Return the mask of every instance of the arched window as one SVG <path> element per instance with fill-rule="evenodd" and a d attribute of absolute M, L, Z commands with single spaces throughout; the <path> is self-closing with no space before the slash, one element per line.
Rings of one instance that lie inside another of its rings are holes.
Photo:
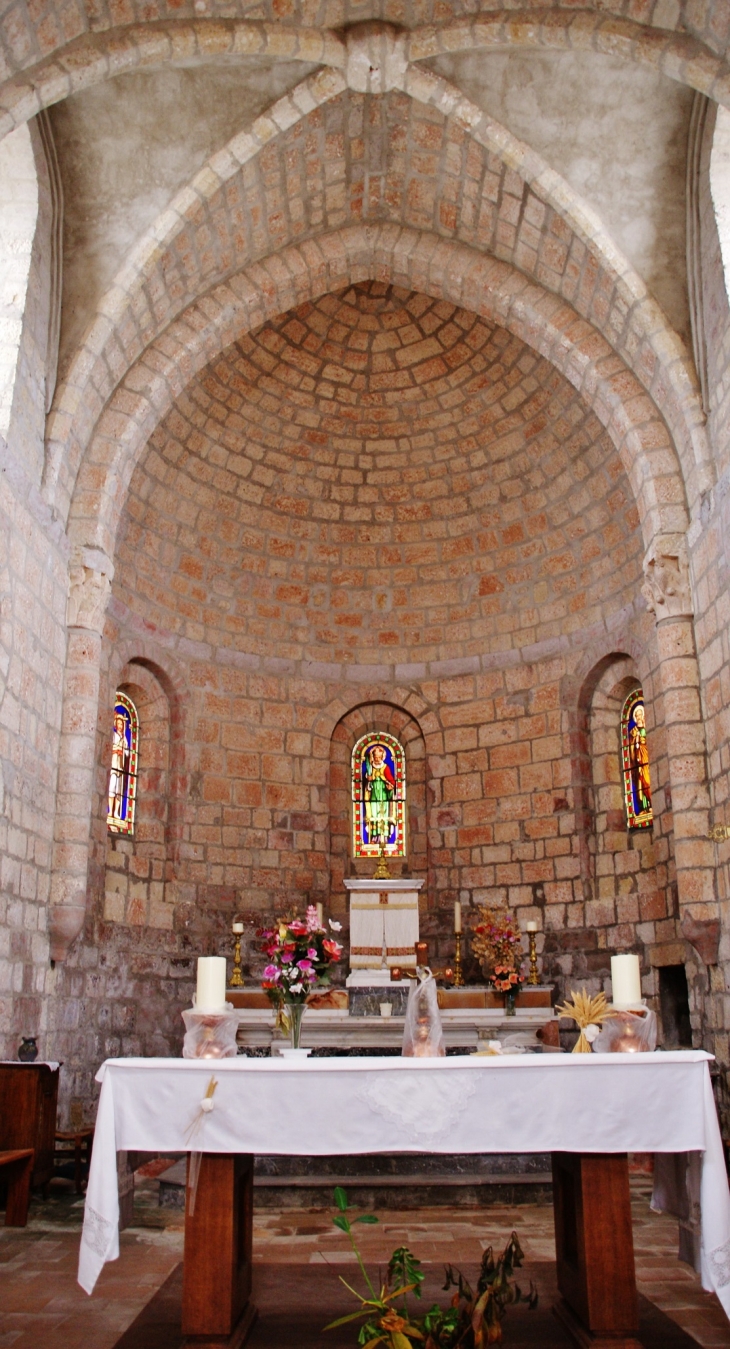
<path fill-rule="evenodd" d="M 624 702 L 621 719 L 621 736 L 623 783 L 628 828 L 646 828 L 651 826 L 653 821 L 649 761 L 643 692 L 639 687 L 630 693 Z"/>
<path fill-rule="evenodd" d="M 406 772 L 404 751 L 398 740 L 384 732 L 371 732 L 359 738 L 352 751 L 353 850 L 354 857 L 377 857 L 383 842 L 389 856 L 406 857 L 406 834 L 405 815 L 406 793 Z"/>
<path fill-rule="evenodd" d="M 124 834 L 133 834 L 136 796 L 139 738 L 139 723 L 136 707 L 128 696 L 118 690 L 115 696 L 112 736 L 111 761 L 108 782 L 107 822 L 110 832 Z"/>

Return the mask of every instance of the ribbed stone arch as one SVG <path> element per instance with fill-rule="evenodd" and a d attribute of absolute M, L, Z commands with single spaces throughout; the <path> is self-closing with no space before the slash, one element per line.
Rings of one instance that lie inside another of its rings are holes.
<path fill-rule="evenodd" d="M 136 248 L 111 289 L 59 392 L 48 426 L 45 493 L 62 515 L 67 511 L 79 465 L 95 427 L 116 388 L 150 345 L 165 342 L 164 331 L 193 303 L 206 312 L 215 286 L 243 266 L 266 258 L 271 269 L 274 255 L 302 238 L 319 236 L 322 218 L 343 229 L 358 219 L 365 227 L 381 227 L 385 216 L 396 226 L 429 231 L 501 259 L 538 281 L 548 298 L 567 303 L 617 350 L 617 361 L 632 370 L 665 417 L 679 452 L 689 503 L 695 503 L 712 478 L 697 381 L 686 351 L 639 277 L 613 245 L 597 216 L 562 178 L 535 153 L 437 77 L 411 68 L 405 75 L 406 91 L 391 90 L 374 109 L 413 141 L 436 126 L 440 142 L 438 170 L 426 184 L 403 185 L 403 165 L 390 160 L 377 193 L 356 165 L 376 150 L 377 135 L 389 130 L 384 124 L 371 132 L 363 96 L 345 91 L 344 76 L 329 70 L 306 80 L 218 153 L 180 194 Z M 339 127 L 343 139 L 355 113 L 362 116 L 365 147 L 358 161 L 343 154 L 339 179 L 327 163 L 328 127 Z M 301 211 L 286 212 L 286 188 L 295 189 L 297 172 L 307 183 Z M 303 157 L 304 137 L 320 138 L 320 179 Z M 449 202 L 470 176 L 471 198 L 457 210 Z M 276 203 L 271 199 L 271 182 L 280 184 Z"/>
<path fill-rule="evenodd" d="M 474 6 L 458 3 L 404 4 L 397 0 L 360 6 L 341 0 L 316 7 L 294 0 L 285 11 L 271 0 L 263 6 L 249 1 L 210 0 L 207 17 L 201 18 L 194 0 L 151 9 L 141 0 L 128 0 L 124 24 L 115 24 L 113 8 L 104 10 L 88 1 L 75 6 L 73 17 L 44 4 L 35 23 L 31 11 L 18 7 L 0 33 L 0 135 L 72 92 L 131 69 L 154 68 L 173 62 L 210 62 L 271 49 L 289 60 L 298 58 L 338 66 L 338 29 L 371 19 L 400 24 L 411 36 L 409 60 L 462 49 L 462 44 L 547 49 L 589 49 L 644 63 L 724 103 L 730 96 L 727 56 L 728 22 L 722 10 L 727 0 L 713 0 L 699 7 L 691 0 L 679 0 L 674 10 L 659 0 L 647 0 L 638 23 L 632 0 L 604 0 L 598 13 L 558 0 L 513 0 L 508 9 L 490 3 Z"/>
<path fill-rule="evenodd" d="M 229 344 L 263 322 L 303 302 L 365 279 L 385 280 L 466 307 L 515 334 L 557 367 L 583 396 L 613 439 L 633 487 L 647 548 L 656 534 L 683 533 L 688 523 L 681 473 L 668 431 L 651 400 L 598 332 L 560 301 L 537 288 L 513 268 L 464 247 L 427 234 L 387 227 L 358 227 L 337 231 L 300 247 L 287 249 L 215 289 L 201 305 L 192 306 L 138 361 L 115 394 L 99 422 L 80 472 L 69 522 L 69 534 L 74 545 L 101 549 L 110 558 L 114 556 L 116 532 L 132 472 L 152 432 L 193 376 Z"/>

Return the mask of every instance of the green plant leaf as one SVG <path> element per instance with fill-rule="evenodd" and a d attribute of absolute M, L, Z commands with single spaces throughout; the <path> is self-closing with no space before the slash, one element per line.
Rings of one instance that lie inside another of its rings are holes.
<path fill-rule="evenodd" d="M 379 1223 L 377 1215 L 365 1213 L 360 1215 L 353 1220 L 356 1222 L 362 1223 L 370 1225 Z"/>
<path fill-rule="evenodd" d="M 334 1201 L 337 1208 L 343 1213 L 347 1211 L 348 1207 L 348 1201 L 346 1192 L 344 1188 L 338 1185 L 334 1190 Z"/>
<path fill-rule="evenodd" d="M 411 1342 L 405 1334 L 399 1331 L 394 1331 L 390 1332 L 391 1349 L 411 1349 Z M 421 1335 L 419 1338 L 423 1338 Z"/>
<path fill-rule="evenodd" d="M 350 1233 L 351 1227 L 347 1218 L 342 1214 L 338 1214 L 333 1217 L 333 1224 L 339 1229 L 348 1234 Z"/>
<path fill-rule="evenodd" d="M 370 1309 L 364 1307 L 357 1311 L 343 1316 L 333 1321 L 324 1327 L 324 1330 L 330 1330 L 351 1322 L 360 1318 L 371 1314 Z"/>

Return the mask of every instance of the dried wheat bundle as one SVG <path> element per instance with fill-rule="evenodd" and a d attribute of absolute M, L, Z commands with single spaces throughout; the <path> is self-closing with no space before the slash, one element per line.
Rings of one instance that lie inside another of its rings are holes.
<path fill-rule="evenodd" d="M 607 1001 L 605 994 L 601 992 L 593 996 L 589 995 L 585 989 L 571 992 L 571 1001 L 556 1007 L 556 1015 L 569 1017 L 577 1023 L 580 1034 L 572 1053 L 591 1053 L 591 1044 L 585 1033 L 588 1026 L 600 1027 L 604 1021 L 617 1015 Z"/>

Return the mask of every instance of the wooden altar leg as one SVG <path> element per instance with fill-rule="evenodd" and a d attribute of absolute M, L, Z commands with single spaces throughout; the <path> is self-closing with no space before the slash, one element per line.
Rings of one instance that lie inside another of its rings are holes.
<path fill-rule="evenodd" d="M 558 1288 L 562 1296 L 553 1311 L 580 1349 L 642 1349 L 638 1334 L 638 1303 L 635 1276 L 627 1155 L 623 1154 L 591 1154 L 553 1153 L 552 1164 Z"/>
<path fill-rule="evenodd" d="M 193 1349 L 240 1349 L 256 1319 L 256 1311 L 250 1301 L 252 1261 L 253 1211 L 253 1157 L 246 1155 L 202 1153 L 193 1216 L 189 1214 L 190 1203 L 187 1191 L 183 1277 L 182 1328 L 185 1346 Z"/>

